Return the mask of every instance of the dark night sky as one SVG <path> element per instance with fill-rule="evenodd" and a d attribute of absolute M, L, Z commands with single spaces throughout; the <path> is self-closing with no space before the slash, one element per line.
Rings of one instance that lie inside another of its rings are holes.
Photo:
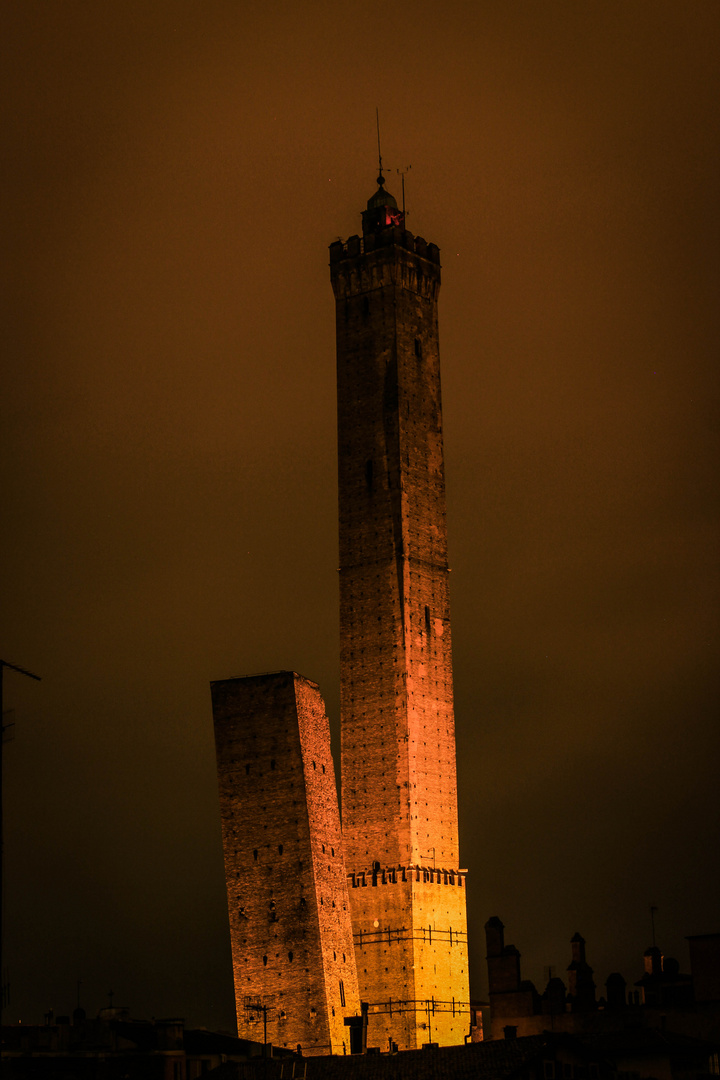
<path fill-rule="evenodd" d="M 182 1015 L 195 1024 L 231 1027 L 233 1006 L 208 683 L 211 679 L 291 667 L 321 684 L 339 749 L 334 315 L 326 245 L 359 230 L 359 213 L 375 188 L 375 104 L 379 104 L 387 168 L 408 166 L 408 226 L 442 248 L 441 330 L 463 863 L 468 867 L 473 992 L 485 993 L 483 922 L 497 913 L 523 954 L 523 975 L 541 982 L 544 965 L 567 966 L 571 934 L 582 931 L 599 984 L 615 969 L 635 980 L 650 937 L 649 903 L 657 904 L 658 943 L 687 966 L 684 934 L 720 931 L 718 653 L 718 367 L 720 11 L 715 0 L 397 2 L 32 2 L 4 4 L 2 80 L 5 252 L 2 412 L 2 657 L 42 674 L 42 684 L 7 674 L 5 707 L 15 709 L 15 741 L 6 747 L 6 952 L 12 1021 L 72 1010 L 78 976 L 88 1011 L 105 1005 L 109 989 L 138 1016 Z"/>

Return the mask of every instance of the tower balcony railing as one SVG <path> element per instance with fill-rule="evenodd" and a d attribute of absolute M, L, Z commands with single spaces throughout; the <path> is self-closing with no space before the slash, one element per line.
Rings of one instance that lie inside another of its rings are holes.
<path fill-rule="evenodd" d="M 365 931 L 360 930 L 353 934 L 354 942 L 357 948 L 377 944 L 389 944 L 413 940 L 429 945 L 441 943 L 451 945 L 467 945 L 467 933 L 450 928 L 446 930 L 429 927 L 417 927 L 412 930 L 405 928 Z"/>
<path fill-rule="evenodd" d="M 456 1015 L 470 1012 L 470 1001 L 463 1001 L 458 999 L 442 1000 L 432 998 L 428 999 L 411 999 L 405 1000 L 395 999 L 374 1003 L 368 1003 L 369 1014 L 374 1015 L 385 1013 L 391 1015 L 395 1013 L 418 1012 L 433 1014 L 441 1012 Z"/>

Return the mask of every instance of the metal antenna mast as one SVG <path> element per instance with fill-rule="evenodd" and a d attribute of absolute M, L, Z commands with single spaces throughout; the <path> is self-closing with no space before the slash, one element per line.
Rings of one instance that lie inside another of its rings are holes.
<path fill-rule="evenodd" d="M 406 215 L 405 194 L 405 176 L 407 171 L 413 166 L 408 165 L 402 169 L 396 169 L 397 174 L 401 176 L 402 198 L 402 205 L 403 219 Z"/>
<path fill-rule="evenodd" d="M 4 739 L 5 726 L 3 720 L 3 675 L 5 667 L 35 680 L 41 681 L 41 677 L 13 664 L 0 659 L 0 1025 L 2 1018 L 2 1011 L 5 1000 L 5 985 L 2 975 L 3 897 L 3 863 L 4 859 L 3 836 L 3 794 L 2 781 L 3 767 L 2 750 Z"/>
<path fill-rule="evenodd" d="M 377 136 L 378 148 L 379 172 L 377 182 L 381 187 L 384 183 L 382 162 L 380 140 L 379 115 L 379 109 L 376 105 L 376 118 Z"/>

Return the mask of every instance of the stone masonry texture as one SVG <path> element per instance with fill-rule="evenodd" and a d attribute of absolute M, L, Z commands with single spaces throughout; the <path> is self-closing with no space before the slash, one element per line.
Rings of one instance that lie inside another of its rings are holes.
<path fill-rule="evenodd" d="M 349 1031 L 343 1017 L 359 1014 L 359 998 L 335 780 L 325 707 L 317 686 L 291 671 L 215 682 L 211 685 L 233 968 L 239 1037 L 262 1041 L 265 1009 L 268 1042 L 294 1049 L 300 1044 L 304 1054 L 349 1053 Z"/>
<path fill-rule="evenodd" d="M 439 249 L 393 224 L 330 246 L 331 277 L 336 305 L 339 476 L 342 770 L 343 830 L 360 993 L 369 1004 L 368 1044 L 387 1048 L 390 1039 L 406 1050 L 428 1042 L 459 1043 L 470 1029 L 464 872 L 459 871 L 456 772 L 437 306 L 440 278 Z"/>

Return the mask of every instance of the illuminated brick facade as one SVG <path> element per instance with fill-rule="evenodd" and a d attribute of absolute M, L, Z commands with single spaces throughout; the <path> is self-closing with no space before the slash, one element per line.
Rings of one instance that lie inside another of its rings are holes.
<path fill-rule="evenodd" d="M 459 871 L 456 776 L 437 307 L 440 276 L 439 249 L 406 231 L 394 200 L 381 186 L 363 215 L 363 235 L 330 246 L 331 275 L 336 304 L 339 459 L 342 770 L 343 831 L 361 999 L 370 1003 L 368 1045 L 413 1048 L 425 1042 L 460 1043 L 470 1027 L 464 874 Z"/>
<path fill-rule="evenodd" d="M 213 682 L 212 694 L 230 930 L 239 1037 L 262 1041 L 265 1021 L 268 1042 L 295 1049 L 299 1043 L 305 1053 L 349 1053 L 349 1031 L 343 1017 L 359 1013 L 359 1000 L 335 780 L 325 708 L 317 686 L 291 671 Z"/>

